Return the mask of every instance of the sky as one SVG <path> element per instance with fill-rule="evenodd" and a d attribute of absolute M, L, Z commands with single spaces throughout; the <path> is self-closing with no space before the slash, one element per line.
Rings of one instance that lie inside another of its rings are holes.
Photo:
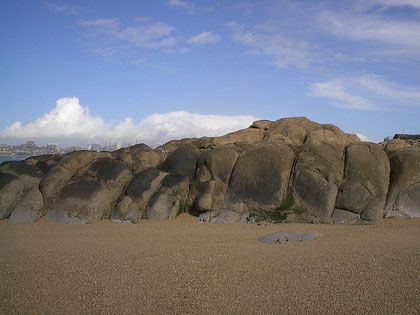
<path fill-rule="evenodd" d="M 276 120 L 286 117 L 304 116 L 316 122 L 335 124 L 346 132 L 359 134 L 362 139 L 378 142 L 397 133 L 420 133 L 420 0 L 360 0 L 339 1 L 291 0 L 207 1 L 177 0 L 72 0 L 0 0 L 0 143 L 17 144 L 33 139 L 37 144 L 58 143 L 63 146 L 116 142 L 139 142 L 154 145 L 185 137 L 216 136 L 247 127 L 256 119 Z"/>

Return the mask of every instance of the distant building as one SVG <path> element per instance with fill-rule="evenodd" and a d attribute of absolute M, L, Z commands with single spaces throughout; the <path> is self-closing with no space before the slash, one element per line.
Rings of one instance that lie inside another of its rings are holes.
<path fill-rule="evenodd" d="M 48 145 L 47 143 L 46 149 L 48 153 L 58 153 L 62 150 L 60 150 L 60 146 L 58 144 L 54 143 L 49 143 Z"/>
<path fill-rule="evenodd" d="M 37 149 L 37 147 L 34 141 L 27 141 L 26 143 L 22 145 L 22 149 L 29 150 L 33 150 Z"/>
<path fill-rule="evenodd" d="M 420 134 L 395 134 L 393 139 L 400 139 L 408 141 L 420 141 Z"/>
<path fill-rule="evenodd" d="M 115 150 L 118 150 L 122 148 L 123 146 L 124 145 L 120 142 L 116 142 L 114 148 L 115 146 Z"/>
<path fill-rule="evenodd" d="M 100 152 L 101 150 L 101 145 L 99 144 L 91 144 L 90 149 L 92 151 Z"/>

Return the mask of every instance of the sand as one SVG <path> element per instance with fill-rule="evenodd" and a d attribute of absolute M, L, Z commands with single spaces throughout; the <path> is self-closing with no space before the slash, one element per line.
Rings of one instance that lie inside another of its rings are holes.
<path fill-rule="evenodd" d="M 66 225 L 49 222 L 43 219 L 31 225 L 13 225 L 7 220 L 0 221 L 0 313 L 89 314 L 111 313 L 162 314 L 249 314 L 304 313 L 320 314 L 369 313 L 420 314 L 420 219 L 393 219 L 371 226 L 342 226 L 291 224 L 262 226 L 247 224 L 217 225 L 196 223 L 196 218 L 183 215 L 177 219 L 163 222 L 142 222 L 138 224 L 118 224 L 106 220 L 88 225 Z M 258 243 L 259 237 L 281 230 L 304 232 L 315 230 L 324 235 L 312 242 L 269 245 Z"/>

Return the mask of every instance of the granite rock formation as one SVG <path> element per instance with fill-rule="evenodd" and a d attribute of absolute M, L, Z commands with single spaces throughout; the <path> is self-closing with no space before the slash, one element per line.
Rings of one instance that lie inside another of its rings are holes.
<path fill-rule="evenodd" d="M 281 119 L 273 122 L 265 120 L 254 122 L 249 128 L 218 137 L 209 137 L 175 140 L 154 149 L 142 144 L 112 152 L 98 152 L 80 151 L 62 155 L 50 155 L 34 157 L 18 162 L 6 162 L 0 165 L 0 219 L 9 218 L 14 223 L 31 223 L 44 216 L 49 220 L 65 223 L 90 223 L 103 219 L 110 219 L 122 223 L 136 223 L 143 219 L 162 220 L 173 218 L 184 212 L 197 216 L 200 222 L 226 223 L 235 222 L 295 222 L 349 224 L 376 223 L 384 217 L 420 217 L 420 147 L 399 139 L 380 144 L 364 142 L 332 125 L 316 123 L 302 117 Z"/>

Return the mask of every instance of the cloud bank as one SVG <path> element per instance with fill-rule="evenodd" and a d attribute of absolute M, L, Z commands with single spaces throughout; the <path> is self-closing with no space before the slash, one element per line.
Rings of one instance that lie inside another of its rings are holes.
<path fill-rule="evenodd" d="M 34 140 L 40 143 L 56 142 L 64 146 L 98 142 L 102 144 L 107 144 L 109 140 L 125 142 L 139 142 L 151 145 L 162 144 L 171 140 L 189 137 L 218 136 L 247 127 L 258 119 L 250 115 L 227 116 L 223 115 L 206 115 L 181 111 L 150 115 L 136 124 L 131 116 L 116 124 L 107 123 L 101 118 L 90 114 L 88 108 L 81 105 L 77 97 L 71 98 L 61 98 L 57 100 L 55 108 L 41 117 L 27 124 L 16 122 L 0 132 L 0 142 L 6 140 L 18 143 L 29 140 Z"/>

